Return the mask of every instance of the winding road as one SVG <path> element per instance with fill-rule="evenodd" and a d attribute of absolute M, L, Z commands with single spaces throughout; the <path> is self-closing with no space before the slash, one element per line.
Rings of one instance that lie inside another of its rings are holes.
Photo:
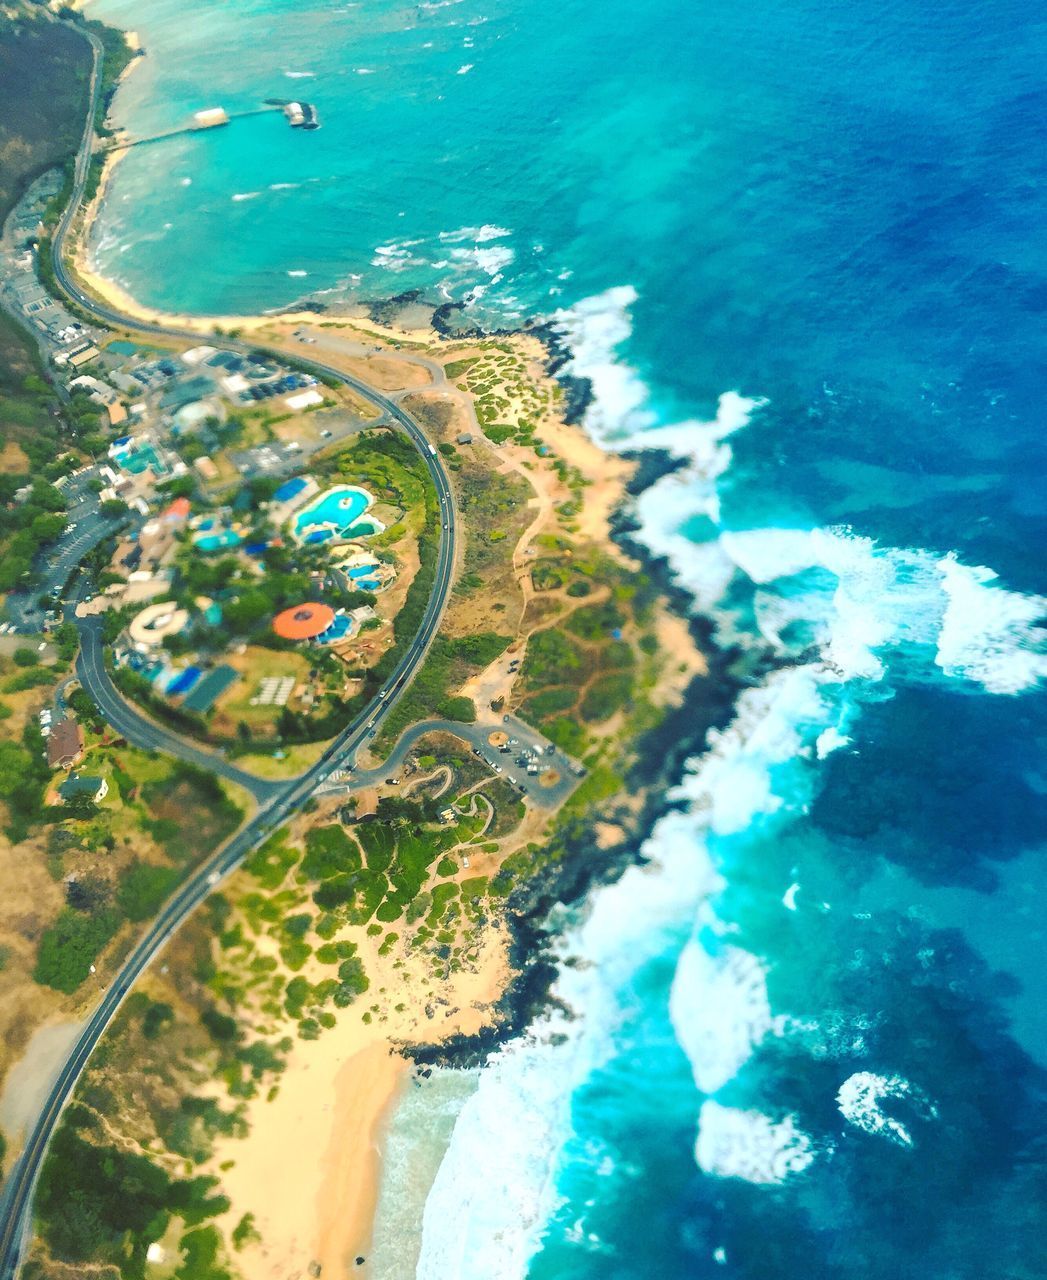
<path fill-rule="evenodd" d="M 442 526 L 432 591 L 419 630 L 379 695 L 330 744 L 315 765 L 290 781 L 271 783 L 253 776 L 181 739 L 134 710 L 115 692 L 102 665 L 100 636 L 94 627 L 81 625 L 83 648 L 77 670 L 102 711 L 122 733 L 132 728 L 138 741 L 144 725 L 160 747 L 248 787 L 259 803 L 257 812 L 176 891 L 121 965 L 62 1066 L 0 1194 L 0 1280 L 16 1276 L 31 1217 L 33 1191 L 49 1141 L 60 1116 L 94 1048 L 132 986 L 183 923 L 223 878 L 236 868 L 245 856 L 307 800 L 332 771 L 350 764 L 359 746 L 377 731 L 381 721 L 415 675 L 435 635 L 452 586 L 458 534 L 456 513 L 449 479 L 437 453 L 415 421 L 396 402 L 355 377 L 318 362 L 307 361 L 313 371 L 344 383 L 381 409 L 410 438 L 427 465 L 442 512 Z M 101 88 L 102 49 L 99 40 L 80 27 L 93 49 L 90 102 L 84 134 L 77 154 L 71 198 L 55 233 L 51 251 L 56 282 L 67 297 L 102 323 L 146 335 L 198 341 L 200 334 L 137 321 L 88 295 L 69 274 L 64 263 L 65 243 L 84 193 L 92 156 L 93 124 Z M 223 338 L 225 347 L 247 353 L 258 346 Z"/>

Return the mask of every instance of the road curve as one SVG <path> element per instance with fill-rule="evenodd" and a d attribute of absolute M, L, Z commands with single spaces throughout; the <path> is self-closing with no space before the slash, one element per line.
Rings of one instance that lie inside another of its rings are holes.
<path fill-rule="evenodd" d="M 90 696 L 109 725 L 134 745 L 145 750 L 163 751 L 193 765 L 217 774 L 247 790 L 261 806 L 274 798 L 288 785 L 287 781 L 267 780 L 240 768 L 219 754 L 201 747 L 151 719 L 121 695 L 115 687 L 105 666 L 100 618 L 78 619 L 80 649 L 76 663 L 76 674 L 82 687 Z"/>
<path fill-rule="evenodd" d="M 248 852 L 305 802 L 330 771 L 351 760 L 361 743 L 376 732 L 381 720 L 413 678 L 434 637 L 453 583 L 458 520 L 449 479 L 436 451 L 413 419 L 396 403 L 357 378 L 320 363 L 308 361 L 313 370 L 340 381 L 383 410 L 408 435 L 426 462 L 441 508 L 441 533 L 432 592 L 418 632 L 379 695 L 333 740 L 318 761 L 298 777 L 255 794 L 262 801 L 260 809 L 175 892 L 124 961 L 68 1055 L 0 1195 L 0 1280 L 16 1276 L 31 1216 L 32 1196 L 46 1149 L 59 1118 L 93 1050 L 134 983 L 176 931 L 222 879 L 238 866 Z M 92 157 L 93 125 L 100 92 L 101 44 L 91 33 L 80 28 L 93 50 L 89 111 L 76 159 L 71 199 L 56 229 L 51 251 L 58 287 L 82 308 L 106 324 L 146 334 L 196 341 L 200 334 L 136 321 L 84 292 L 65 270 L 64 245 L 83 195 Z M 261 345 L 222 339 L 227 347 L 245 352 Z M 208 768 L 216 768 L 214 758 L 204 753 Z M 123 714 L 110 706 L 105 713 Z"/>

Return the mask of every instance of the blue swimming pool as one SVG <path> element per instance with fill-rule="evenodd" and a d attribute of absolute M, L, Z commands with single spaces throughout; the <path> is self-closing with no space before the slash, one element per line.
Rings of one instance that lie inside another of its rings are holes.
<path fill-rule="evenodd" d="M 209 533 L 194 538 L 194 543 L 201 551 L 211 551 L 239 546 L 242 540 L 240 535 L 233 530 L 226 529 L 216 533 Z"/>
<path fill-rule="evenodd" d="M 347 576 L 354 579 L 358 579 L 372 576 L 378 571 L 378 564 L 369 564 L 354 567 L 347 570 Z"/>
<path fill-rule="evenodd" d="M 353 528 L 357 521 L 373 502 L 371 495 L 364 490 L 353 486 L 338 486 L 327 491 L 296 515 L 292 524 L 294 535 L 303 543 L 314 544 L 345 535 L 351 531 L 371 533 L 375 532 L 375 527 L 370 522 L 366 528 Z"/>
<path fill-rule="evenodd" d="M 166 693 L 172 697 L 179 696 L 189 691 L 199 679 L 202 673 L 200 668 L 191 666 L 178 674 L 172 682 L 167 686 Z"/>
<path fill-rule="evenodd" d="M 320 638 L 322 643 L 329 644 L 343 638 L 352 630 L 353 622 L 347 615 L 339 614 L 334 619 L 329 627 Z"/>

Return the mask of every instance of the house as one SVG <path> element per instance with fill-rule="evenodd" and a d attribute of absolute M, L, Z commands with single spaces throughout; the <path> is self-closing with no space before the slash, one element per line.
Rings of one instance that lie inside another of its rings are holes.
<path fill-rule="evenodd" d="M 70 769 L 79 763 L 83 756 L 84 746 L 83 732 L 80 726 L 73 718 L 69 717 L 55 724 L 47 741 L 48 767 Z"/>
<path fill-rule="evenodd" d="M 79 796 L 85 796 L 96 804 L 101 802 L 108 793 L 108 784 L 104 779 L 71 773 L 67 779 L 59 786 L 58 793 L 63 802 L 68 804 Z"/>
<path fill-rule="evenodd" d="M 471 445 L 473 442 L 473 435 L 469 432 L 462 432 L 455 438 L 458 445 Z"/>

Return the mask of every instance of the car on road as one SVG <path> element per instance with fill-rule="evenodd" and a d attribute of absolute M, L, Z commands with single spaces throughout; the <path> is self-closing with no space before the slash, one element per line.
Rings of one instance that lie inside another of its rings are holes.
<path fill-rule="evenodd" d="M 212 871 L 207 877 L 207 883 L 212 886 L 218 883 L 219 877 L 219 873 L 216 871 Z"/>
<path fill-rule="evenodd" d="M 328 439 L 332 438 L 332 431 L 328 429 L 325 429 L 320 432 L 321 439 Z"/>
<path fill-rule="evenodd" d="M 400 784 L 401 779 L 398 777 L 391 777 L 385 779 L 386 785 L 395 786 Z"/>

